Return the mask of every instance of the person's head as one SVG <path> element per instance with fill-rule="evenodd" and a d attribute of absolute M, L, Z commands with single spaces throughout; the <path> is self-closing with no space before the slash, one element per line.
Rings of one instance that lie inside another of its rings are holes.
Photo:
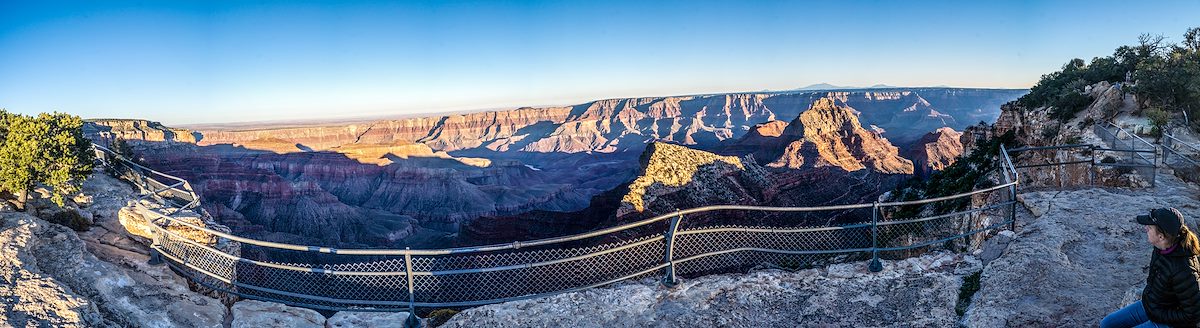
<path fill-rule="evenodd" d="M 1190 230 L 1184 222 L 1182 214 L 1176 209 L 1172 208 L 1158 208 L 1150 211 L 1149 215 L 1139 215 L 1136 219 L 1137 222 L 1145 226 L 1148 241 L 1157 248 L 1162 249 L 1167 249 L 1177 244 L 1188 250 L 1193 254 L 1200 254 L 1200 242 L 1195 233 Z"/>

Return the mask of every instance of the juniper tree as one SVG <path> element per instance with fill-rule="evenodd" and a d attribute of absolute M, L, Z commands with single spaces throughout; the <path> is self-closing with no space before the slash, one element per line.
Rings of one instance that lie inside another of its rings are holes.
<path fill-rule="evenodd" d="M 47 187 L 51 192 L 51 200 L 61 207 L 64 202 L 64 196 L 79 192 L 82 180 L 91 172 L 94 153 L 90 149 L 88 140 L 83 137 L 82 128 L 83 122 L 79 117 L 63 113 L 40 114 L 36 117 L 9 113 L 0 110 L 0 190 L 18 194 L 18 208 L 24 210 L 31 190 L 39 185 Z"/>

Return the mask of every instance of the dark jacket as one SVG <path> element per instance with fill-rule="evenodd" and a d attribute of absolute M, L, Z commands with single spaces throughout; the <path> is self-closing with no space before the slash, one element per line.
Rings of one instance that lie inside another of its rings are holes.
<path fill-rule="evenodd" d="M 1147 283 L 1142 296 L 1142 304 L 1149 318 L 1154 322 L 1168 324 L 1174 327 L 1195 327 L 1200 320 L 1200 263 L 1196 255 L 1181 247 L 1177 247 L 1171 253 L 1163 255 L 1155 248 L 1152 255 Z"/>

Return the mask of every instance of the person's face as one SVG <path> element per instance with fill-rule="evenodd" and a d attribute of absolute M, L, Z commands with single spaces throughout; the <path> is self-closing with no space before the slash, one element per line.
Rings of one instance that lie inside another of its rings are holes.
<path fill-rule="evenodd" d="M 1158 230 L 1155 226 L 1145 225 L 1145 228 L 1148 240 L 1152 245 L 1161 249 L 1165 242 L 1165 236 L 1161 233 Z"/>

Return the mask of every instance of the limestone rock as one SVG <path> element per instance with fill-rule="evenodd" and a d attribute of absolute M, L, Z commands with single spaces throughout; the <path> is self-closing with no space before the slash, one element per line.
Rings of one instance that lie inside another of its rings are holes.
<path fill-rule="evenodd" d="M 1033 192 L 1023 194 L 1026 203 L 1046 203 L 1042 214 L 1021 226 L 1003 254 L 985 267 L 980 281 L 981 287 L 964 319 L 967 327 L 1095 326 L 1104 316 L 1130 302 L 1126 292 L 1145 282 L 1152 248 L 1147 241 L 1142 227 L 1132 221 L 1135 215 L 1145 214 L 1151 208 L 1171 206 L 1179 209 L 1193 227 L 1200 216 L 1200 192 L 1168 174 L 1160 174 L 1158 188 L 1131 191 L 1097 189 Z"/>
<path fill-rule="evenodd" d="M 6 263 L 0 266 L 0 276 L 13 278 L 13 282 L 0 288 L 0 298 L 13 300 L 21 309 L 6 318 L 8 324 L 25 327 L 29 322 L 56 325 L 156 327 L 220 327 L 225 320 L 226 308 L 217 300 L 188 291 L 187 282 L 163 266 L 152 267 L 145 264 L 147 258 L 134 254 L 125 254 L 126 258 L 135 260 L 118 264 L 101 261 L 87 249 L 84 242 L 72 231 L 62 226 L 51 224 L 23 213 L 0 213 L 4 229 L 0 234 Z"/>
<path fill-rule="evenodd" d="M 409 315 L 407 312 L 358 312 L 345 311 L 341 312 L 337 312 L 326 321 L 326 327 L 331 328 L 382 328 L 389 327 L 398 328 L 403 327 Z"/>
<path fill-rule="evenodd" d="M 968 256 L 937 253 L 900 261 L 886 261 L 882 273 L 869 273 L 865 262 L 832 265 L 826 268 L 790 272 L 774 270 L 757 271 L 746 274 L 715 275 L 684 280 L 675 288 L 664 288 L 653 278 L 531 300 L 509 302 L 468 309 L 452 317 L 443 327 L 519 326 L 524 327 L 697 327 L 895 326 L 899 327 L 920 326 L 942 327 L 955 325 L 958 319 L 954 307 L 963 276 L 979 269 L 979 262 Z"/>
<path fill-rule="evenodd" d="M 94 303 L 86 298 L 77 294 L 68 286 L 57 280 L 38 266 L 38 258 L 32 255 L 31 249 L 43 242 L 35 233 L 47 228 L 48 223 L 23 214 L 11 213 L 2 213 L 0 217 L 0 272 L 0 303 L 5 304 L 4 311 L 0 311 L 0 323 L 7 326 L 18 327 L 36 327 L 40 326 L 71 327 L 113 326 L 113 323 L 104 319 Z"/>
<path fill-rule="evenodd" d="M 208 246 L 213 246 L 234 254 L 239 247 L 236 243 L 188 226 L 184 224 L 163 218 L 154 213 L 167 214 L 167 210 L 160 205 L 148 200 L 144 200 L 139 203 L 130 200 L 127 206 L 120 209 L 118 213 L 119 223 L 129 235 L 140 237 L 138 240 L 149 246 L 157 231 L 153 224 L 164 226 L 169 231 L 183 237 Z M 184 210 L 169 214 L 172 218 L 198 226 L 228 233 L 229 229 L 220 225 L 215 224 L 205 218 L 200 214 L 190 210 Z"/>
<path fill-rule="evenodd" d="M 230 326 L 232 328 L 324 328 L 326 320 L 321 314 L 313 310 L 288 306 L 283 304 L 253 300 L 245 300 L 235 303 L 231 308 L 232 322 Z"/>

